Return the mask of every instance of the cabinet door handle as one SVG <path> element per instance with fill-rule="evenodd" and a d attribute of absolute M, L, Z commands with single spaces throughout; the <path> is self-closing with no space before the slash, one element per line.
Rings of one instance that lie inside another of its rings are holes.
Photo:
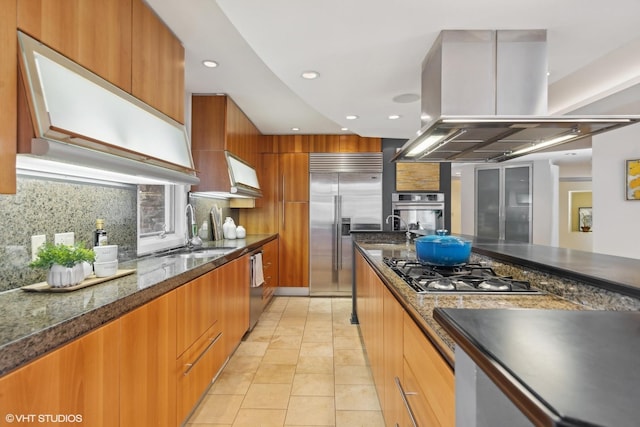
<path fill-rule="evenodd" d="M 222 332 L 220 332 L 216 337 L 211 339 L 211 341 L 207 346 L 198 356 L 194 362 L 192 363 L 185 364 L 186 369 L 187 368 L 183 374 L 185 376 L 189 374 L 190 372 L 204 356 L 222 336 Z"/>
<path fill-rule="evenodd" d="M 406 397 L 408 395 L 415 395 L 418 393 L 412 392 L 405 392 L 398 377 L 394 377 L 395 382 L 399 390 L 404 404 L 410 418 L 411 422 L 414 427 L 418 427 L 418 425 L 415 419 L 415 417 L 408 401 Z"/>
<path fill-rule="evenodd" d="M 286 176 L 282 175 L 282 228 L 285 229 L 285 198 L 286 200 L 285 191 L 285 177 Z"/>

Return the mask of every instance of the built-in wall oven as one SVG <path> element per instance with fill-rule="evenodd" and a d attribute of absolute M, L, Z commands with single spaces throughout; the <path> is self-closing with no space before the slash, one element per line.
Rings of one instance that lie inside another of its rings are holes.
<path fill-rule="evenodd" d="M 445 195 L 442 193 L 392 193 L 392 203 L 393 225 L 392 230 L 419 230 L 426 234 L 435 233 L 435 230 L 445 229 Z"/>

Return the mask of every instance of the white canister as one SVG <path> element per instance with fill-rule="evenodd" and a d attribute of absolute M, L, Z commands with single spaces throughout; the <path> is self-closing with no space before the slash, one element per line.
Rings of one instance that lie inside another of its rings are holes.
<path fill-rule="evenodd" d="M 236 229 L 236 237 L 239 239 L 244 239 L 246 236 L 246 232 L 245 228 L 241 225 L 238 225 Z"/>
<path fill-rule="evenodd" d="M 226 217 L 225 222 L 223 225 L 223 235 L 225 239 L 236 239 L 236 226 L 234 220 L 230 217 Z"/>

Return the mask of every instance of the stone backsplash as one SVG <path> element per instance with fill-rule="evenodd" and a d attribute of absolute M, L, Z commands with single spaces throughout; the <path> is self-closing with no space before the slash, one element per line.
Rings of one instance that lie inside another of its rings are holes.
<path fill-rule="evenodd" d="M 19 176 L 17 180 L 17 193 L 13 195 L 0 195 L 0 268 L 0 292 L 43 281 L 47 278 L 45 271 L 28 267 L 31 257 L 31 235 L 46 235 L 47 242 L 54 242 L 54 233 L 75 232 L 75 243 L 81 243 L 88 247 L 92 246 L 93 234 L 97 218 L 102 218 L 108 234 L 109 243 L 119 245 L 119 256 L 121 260 L 135 258 L 137 247 L 136 224 L 136 186 L 110 186 L 82 183 L 75 183 Z M 191 196 L 190 200 L 195 210 L 199 228 L 209 217 L 208 213 L 214 205 L 221 207 L 224 216 L 232 216 L 237 221 L 237 210 L 229 208 L 229 202 L 225 200 L 212 199 Z"/>
<path fill-rule="evenodd" d="M 53 242 L 55 233 L 74 232 L 76 243 L 81 243 L 88 247 L 92 246 L 93 232 L 97 218 L 103 218 L 110 243 L 118 244 L 120 255 L 136 252 L 136 186 L 119 187 L 63 182 L 18 176 L 17 193 L 13 195 L 0 195 L 0 276 L 0 292 L 45 280 L 45 272 L 27 267 L 31 257 L 31 235 L 46 235 L 47 242 Z"/>

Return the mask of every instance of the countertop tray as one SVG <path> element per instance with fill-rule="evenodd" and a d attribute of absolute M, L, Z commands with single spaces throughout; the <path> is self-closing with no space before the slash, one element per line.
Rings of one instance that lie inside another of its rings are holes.
<path fill-rule="evenodd" d="M 48 283 L 44 282 L 37 283 L 21 287 L 20 289 L 30 292 L 48 292 L 59 293 L 70 292 L 117 278 L 131 274 L 137 270 L 133 269 L 119 269 L 116 274 L 106 277 L 96 277 L 93 274 L 80 283 L 80 284 L 68 287 L 51 287 Z"/>

